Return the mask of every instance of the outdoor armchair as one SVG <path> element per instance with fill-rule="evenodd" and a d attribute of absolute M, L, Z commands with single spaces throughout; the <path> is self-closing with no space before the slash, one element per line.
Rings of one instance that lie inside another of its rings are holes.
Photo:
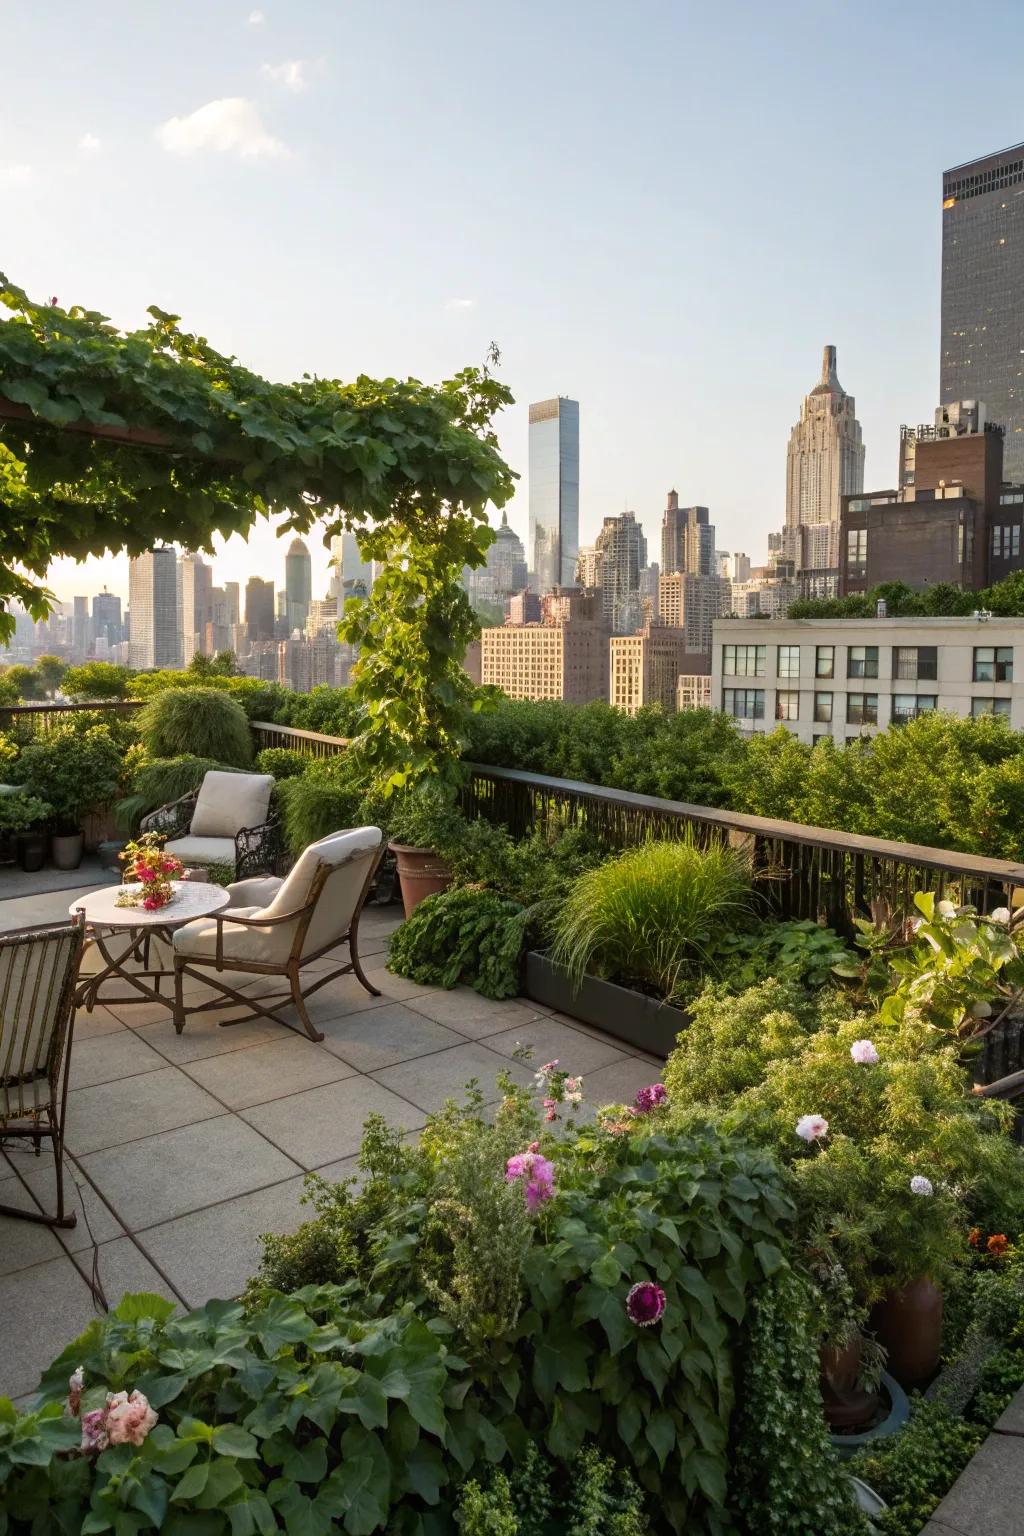
<path fill-rule="evenodd" d="M 50 1139 L 56 1170 L 56 1214 L 0 1204 L 0 1214 L 56 1226 L 72 1227 L 77 1219 L 75 1213 L 65 1214 L 63 1176 L 64 1128 L 73 1025 L 75 983 L 83 947 L 85 929 L 81 918 L 43 929 L 17 931 L 0 937 L 0 1138 L 30 1138 L 38 1156 L 43 1138 Z"/>
<path fill-rule="evenodd" d="M 216 771 L 207 772 L 199 789 L 146 815 L 141 821 L 140 832 L 159 832 L 168 839 L 164 849 L 187 865 L 227 864 L 238 880 L 275 869 L 280 853 L 280 827 L 270 803 L 274 782 L 272 776 Z"/>
<path fill-rule="evenodd" d="M 245 1009 L 239 1017 L 220 1021 L 227 1026 L 259 1015 L 295 1028 L 268 1005 L 293 1003 L 308 1037 L 316 1042 L 323 1039 L 310 1020 L 305 1001 L 323 985 L 351 972 L 371 995 L 379 995 L 361 969 L 357 940 L 359 916 L 383 852 L 382 833 L 377 827 L 364 827 L 331 835 L 305 848 L 286 878 L 249 879 L 227 887 L 234 904 L 221 913 L 186 924 L 173 935 L 174 1019 L 179 1034 L 186 1023 L 184 978 L 201 981 L 221 995 L 187 1011 L 194 1014 L 235 1005 Z M 289 989 L 257 997 L 245 994 L 221 978 L 239 972 L 283 978 Z M 343 944 L 347 944 L 348 960 L 331 970 L 316 973 L 313 985 L 303 986 L 301 968 Z"/>

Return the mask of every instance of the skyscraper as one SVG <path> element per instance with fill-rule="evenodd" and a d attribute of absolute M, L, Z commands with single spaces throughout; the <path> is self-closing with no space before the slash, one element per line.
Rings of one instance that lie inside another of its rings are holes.
<path fill-rule="evenodd" d="M 104 638 L 111 648 L 122 640 L 122 606 L 120 596 L 110 593 L 104 588 L 103 593 L 94 595 L 92 602 L 92 626 L 95 639 Z"/>
<path fill-rule="evenodd" d="M 330 558 L 331 575 L 329 585 L 329 595 L 343 604 L 346 599 L 353 596 L 368 596 L 372 586 L 372 563 L 363 559 L 359 549 L 357 536 L 350 530 L 331 539 Z"/>
<path fill-rule="evenodd" d="M 185 552 L 181 558 L 180 566 L 182 653 L 182 663 L 187 666 L 196 654 L 204 654 L 207 623 L 212 621 L 212 569 L 198 553 Z"/>
<path fill-rule="evenodd" d="M 92 637 L 90 627 L 88 596 L 75 596 L 73 600 L 73 618 L 72 649 L 75 660 L 82 661 L 87 655 Z"/>
<path fill-rule="evenodd" d="M 181 665 L 181 638 L 177 557 L 173 547 L 158 547 L 129 560 L 129 623 L 130 665 L 135 669 L 174 668 Z"/>
<path fill-rule="evenodd" d="M 600 556 L 598 576 L 605 622 L 616 633 L 630 633 L 640 622 L 640 574 L 647 563 L 647 543 L 634 512 L 627 511 L 618 516 L 606 517 L 595 541 L 595 550 Z"/>
<path fill-rule="evenodd" d="M 1024 173 L 1024 144 L 949 169 L 943 173 L 940 404 L 971 400 L 985 404 L 989 421 L 1004 428 L 1004 476 L 1010 482 L 1024 481 Z"/>
<path fill-rule="evenodd" d="M 249 644 L 274 639 L 275 618 L 274 584 L 257 577 L 250 577 L 246 584 L 245 613 Z"/>
<path fill-rule="evenodd" d="M 859 494 L 863 489 L 864 453 L 861 429 L 855 414 L 855 400 L 843 390 L 836 375 L 836 347 L 824 346 L 821 379 L 801 405 L 800 419 L 790 434 L 787 463 L 786 528 L 825 523 L 833 525 L 829 540 L 829 567 L 838 565 L 838 529 L 842 496 Z"/>
<path fill-rule="evenodd" d="M 312 571 L 310 554 L 307 546 L 301 538 L 295 537 L 286 554 L 285 567 L 286 621 L 289 634 L 305 631 L 312 594 Z"/>
<path fill-rule="evenodd" d="M 507 514 L 503 510 L 501 523 L 494 541 L 487 551 L 485 568 L 477 573 L 477 587 L 480 594 L 496 598 L 506 596 L 525 587 L 527 579 L 527 562 L 522 540 L 508 524 Z"/>
<path fill-rule="evenodd" d="M 680 508 L 678 494 L 674 489 L 668 492 L 666 507 L 663 514 L 660 570 L 665 573 L 680 572 L 709 576 L 715 574 L 715 528 L 710 524 L 708 508 L 699 506 Z"/>
<path fill-rule="evenodd" d="M 579 541 L 579 402 L 558 396 L 529 406 L 529 521 L 527 557 L 531 566 L 533 585 L 542 594 L 553 586 L 568 586 L 574 583 Z"/>

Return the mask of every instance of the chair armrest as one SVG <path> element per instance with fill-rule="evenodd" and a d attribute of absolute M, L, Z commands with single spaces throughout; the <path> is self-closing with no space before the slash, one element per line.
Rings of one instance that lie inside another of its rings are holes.
<path fill-rule="evenodd" d="M 239 883 L 251 876 L 274 874 L 279 857 L 281 843 L 279 818 L 275 815 L 258 826 L 240 829 L 235 836 L 235 883 Z"/>
<path fill-rule="evenodd" d="M 228 910 L 237 906 L 267 906 L 281 885 L 280 879 L 275 876 L 257 876 L 242 881 L 229 884 L 226 888 L 231 898 L 231 906 Z"/>
<path fill-rule="evenodd" d="M 141 819 L 140 826 L 140 833 L 157 832 L 169 839 L 186 835 L 190 828 L 198 795 L 198 790 L 158 808 Z"/>

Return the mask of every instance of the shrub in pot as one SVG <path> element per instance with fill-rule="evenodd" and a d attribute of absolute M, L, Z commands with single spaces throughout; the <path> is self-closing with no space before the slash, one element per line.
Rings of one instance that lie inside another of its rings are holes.
<path fill-rule="evenodd" d="M 385 805 L 390 850 L 396 855 L 405 915 L 408 919 L 425 897 L 443 892 L 450 886 L 453 876 L 451 867 L 443 855 L 447 847 L 457 844 L 468 823 L 441 788 L 423 787 L 395 797 Z"/>
<path fill-rule="evenodd" d="M 53 812 L 52 806 L 38 797 L 19 790 L 0 795 L 0 845 L 6 844 L 9 851 L 7 863 L 15 858 L 24 872 L 32 872 L 41 868 L 45 860 L 48 840 L 46 825 Z"/>
<path fill-rule="evenodd" d="M 108 806 L 118 794 L 122 771 L 122 756 L 107 726 L 94 726 L 83 732 L 70 728 L 61 728 L 50 733 L 45 740 L 24 748 L 17 765 L 18 774 L 28 791 L 52 807 L 52 858 L 58 868 L 73 869 L 80 863 L 84 846 L 83 820 L 90 811 Z"/>

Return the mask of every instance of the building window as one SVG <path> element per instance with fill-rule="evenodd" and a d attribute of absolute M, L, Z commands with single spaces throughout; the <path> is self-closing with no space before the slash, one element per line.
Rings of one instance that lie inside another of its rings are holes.
<path fill-rule="evenodd" d="M 931 695 L 907 694 L 896 693 L 892 699 L 892 725 L 902 725 L 924 713 L 933 712 L 937 707 L 937 696 Z"/>
<path fill-rule="evenodd" d="M 971 713 L 974 718 L 990 714 L 1006 717 L 1010 717 L 1011 707 L 1011 700 L 1007 698 L 985 697 L 973 697 L 971 705 Z"/>
<path fill-rule="evenodd" d="M 735 689 L 725 688 L 723 692 L 723 712 L 737 719 L 764 719 L 764 689 Z M 763 651 L 764 647 L 757 647 Z"/>
<path fill-rule="evenodd" d="M 775 719 L 779 721 L 796 721 L 799 717 L 799 692 L 794 690 L 781 690 L 776 693 Z"/>
<path fill-rule="evenodd" d="M 865 527 L 860 529 L 849 529 L 847 535 L 847 572 L 849 577 L 856 578 L 865 578 L 867 573 L 867 547 L 868 531 Z"/>
<path fill-rule="evenodd" d="M 847 697 L 847 723 L 865 726 L 878 724 L 878 694 L 850 693 Z"/>
<path fill-rule="evenodd" d="M 937 647 L 907 647 L 893 647 L 893 678 L 903 680 L 937 680 Z"/>
<path fill-rule="evenodd" d="M 851 646 L 848 650 L 848 660 L 847 677 L 852 678 L 878 678 L 878 646 Z"/>
<path fill-rule="evenodd" d="M 778 667 L 777 674 L 779 678 L 797 678 L 800 674 L 800 645 L 779 645 L 778 650 Z"/>
<path fill-rule="evenodd" d="M 765 673 L 766 645 L 741 644 L 737 645 L 730 644 L 723 647 L 723 670 L 725 674 L 735 676 L 750 676 L 763 677 Z"/>
<path fill-rule="evenodd" d="M 817 645 L 816 650 L 815 673 L 816 678 L 830 679 L 834 677 L 834 659 L 835 647 L 831 645 Z"/>
<path fill-rule="evenodd" d="M 1000 647 L 974 647 L 973 678 L 974 682 L 1013 682 L 1013 646 L 1002 646 Z"/>
<path fill-rule="evenodd" d="M 833 694 L 829 692 L 816 692 L 814 698 L 814 723 L 831 723 L 833 716 Z"/>
<path fill-rule="evenodd" d="M 812 737 L 812 746 L 816 746 L 821 742 L 832 740 L 831 733 L 815 733 Z"/>
<path fill-rule="evenodd" d="M 998 559 L 1019 558 L 1021 545 L 1021 530 L 1020 525 L 995 525 L 992 529 L 992 557 Z"/>

